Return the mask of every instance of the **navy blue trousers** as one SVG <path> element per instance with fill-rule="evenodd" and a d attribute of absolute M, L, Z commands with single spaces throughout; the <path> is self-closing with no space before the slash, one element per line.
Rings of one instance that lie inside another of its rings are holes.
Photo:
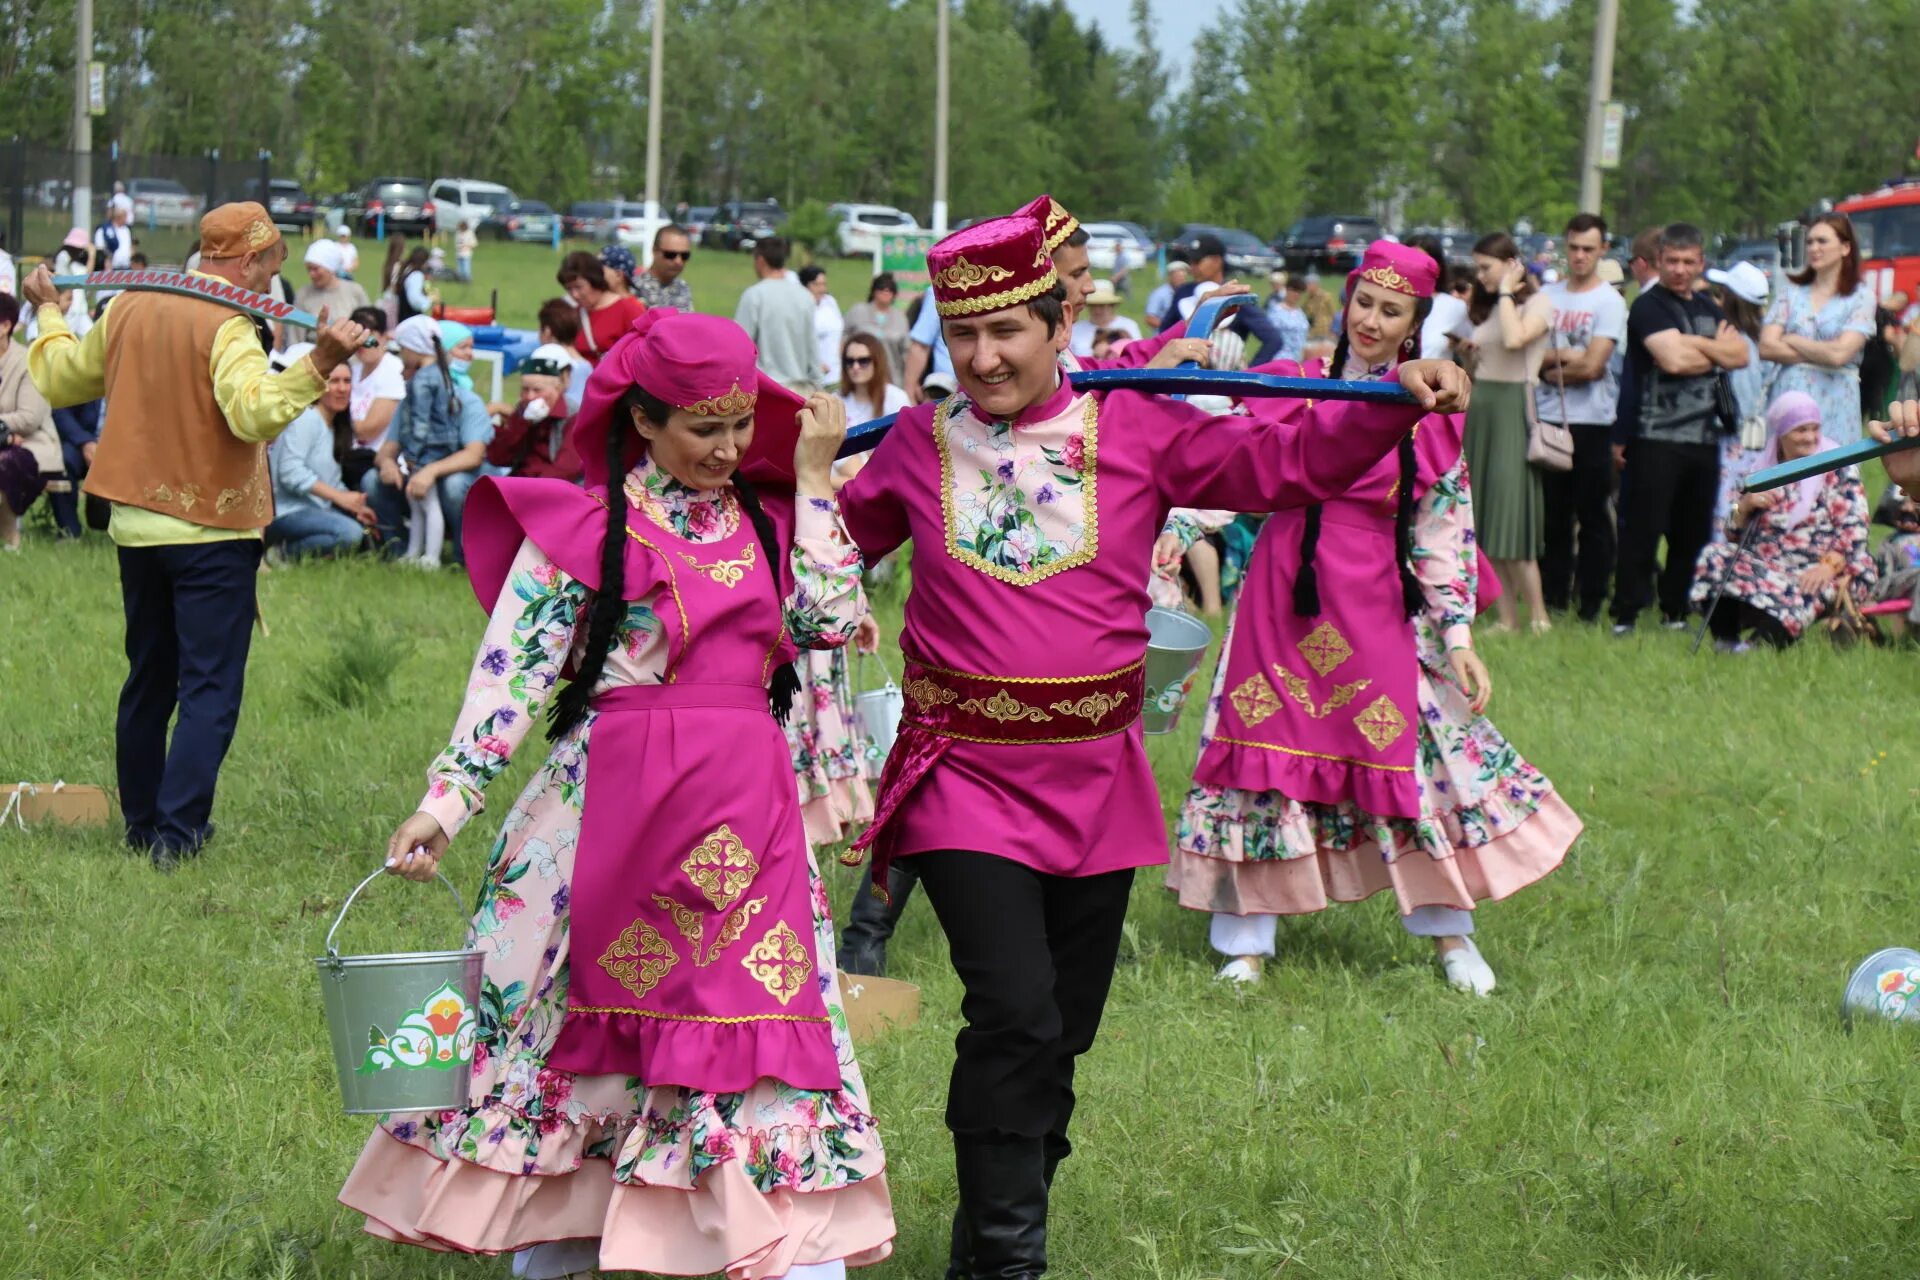
<path fill-rule="evenodd" d="M 129 671 L 119 697 L 116 746 L 118 782 L 129 844 L 177 853 L 196 851 L 212 832 L 210 818 L 219 771 L 237 726 L 255 610 L 256 574 L 263 544 L 250 539 L 210 543 L 118 548 Z"/>

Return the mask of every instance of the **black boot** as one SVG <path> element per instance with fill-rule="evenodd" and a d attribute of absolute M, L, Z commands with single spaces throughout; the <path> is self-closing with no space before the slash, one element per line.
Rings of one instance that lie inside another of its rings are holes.
<path fill-rule="evenodd" d="M 972 1269 L 969 1280 L 1032 1280 L 1046 1273 L 1046 1228 L 1048 1193 L 1045 1177 L 1045 1140 L 1005 1136 L 979 1137 L 955 1135 L 956 1167 L 961 1205 L 972 1247 Z"/>
<path fill-rule="evenodd" d="M 953 1219 L 949 1262 L 944 1280 L 973 1280 L 972 1246 L 963 1209 L 956 1208 Z"/>
<path fill-rule="evenodd" d="M 843 930 L 837 960 L 839 969 L 847 974 L 885 977 L 887 946 L 918 880 L 917 875 L 897 861 L 889 868 L 890 903 L 873 894 L 872 865 L 868 864 L 849 910 L 846 926 Z"/>

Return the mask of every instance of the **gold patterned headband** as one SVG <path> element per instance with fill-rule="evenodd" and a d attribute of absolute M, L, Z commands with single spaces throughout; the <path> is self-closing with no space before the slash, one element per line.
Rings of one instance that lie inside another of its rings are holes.
<path fill-rule="evenodd" d="M 989 282 L 996 283 L 1013 277 L 1014 271 L 994 264 L 976 265 L 961 255 L 947 267 L 932 277 L 931 284 L 938 289 L 953 291 L 964 291 Z"/>
<path fill-rule="evenodd" d="M 936 298 L 936 312 L 942 318 L 989 312 L 1013 306 L 1030 300 L 1052 289 L 1058 281 L 1057 271 L 1050 265 L 1044 276 L 1027 284 L 980 297 L 965 297 L 941 300 Z M 995 267 L 1000 274 L 993 279 L 1007 278 L 1014 273 Z M 957 260 L 953 267 L 958 267 L 965 260 Z"/>
<path fill-rule="evenodd" d="M 1050 199 L 1050 207 L 1047 219 L 1045 246 L 1048 253 L 1052 253 L 1066 241 L 1079 226 L 1077 220 L 1056 200 Z M 1054 229 L 1058 223 L 1058 230 Z"/>
<path fill-rule="evenodd" d="M 1360 279 L 1390 290 L 1412 295 L 1417 293 L 1414 283 L 1390 265 L 1379 265 L 1360 272 Z"/>
<path fill-rule="evenodd" d="M 753 409 L 757 402 L 757 391 L 751 392 L 743 390 L 737 379 L 731 390 L 722 395 L 709 397 L 681 407 L 697 416 L 733 416 Z"/>

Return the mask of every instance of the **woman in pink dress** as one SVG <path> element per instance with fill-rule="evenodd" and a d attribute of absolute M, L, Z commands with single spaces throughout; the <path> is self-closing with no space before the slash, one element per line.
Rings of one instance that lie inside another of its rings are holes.
<path fill-rule="evenodd" d="M 1271 516 L 1249 563 L 1238 614 L 1220 656 L 1195 774 L 1166 881 L 1184 906 L 1212 913 L 1211 942 L 1228 960 L 1222 979 L 1257 981 L 1263 957 L 1273 955 L 1278 916 L 1310 913 L 1392 887 L 1407 931 L 1431 938 L 1449 981 L 1457 988 L 1487 995 L 1496 978 L 1472 940 L 1474 904 L 1507 896 L 1552 871 L 1582 828 L 1546 778 L 1517 755 L 1482 715 L 1493 687 L 1472 638 L 1479 572 L 1460 416 L 1432 414 L 1403 445 L 1336 500 Z M 1345 379 L 1383 378 L 1414 355 L 1439 269 L 1427 254 L 1376 241 L 1350 279 L 1345 325 L 1332 367 Z M 1295 412 L 1290 402 L 1251 403 L 1253 413 Z M 1379 591 L 1383 576 L 1397 574 L 1399 591 Z M 1284 362 L 1262 371 L 1298 373 Z"/>
<path fill-rule="evenodd" d="M 598 364 L 569 438 L 585 465 L 585 488 L 547 479 L 482 480 L 468 500 L 468 571 L 490 617 L 451 743 L 432 765 L 426 798 L 390 841 L 389 868 L 425 880 L 537 721 L 550 712 L 548 756 L 506 818 L 487 865 L 471 940 L 486 956 L 469 1106 L 450 1112 L 383 1116 L 340 1196 L 376 1235 L 433 1249 L 515 1256 L 514 1275 L 537 1278 L 610 1271 L 825 1280 L 887 1257 L 894 1232 L 881 1147 L 837 994 L 825 893 L 804 836 L 780 725 L 798 687 L 790 665 L 798 650 L 843 645 L 862 609 L 859 556 L 846 539 L 828 475 L 845 416 L 830 396 L 802 402 L 756 375 L 754 344 L 731 321 L 651 310 Z M 792 473 L 798 493 L 778 526 L 737 468 Z"/>

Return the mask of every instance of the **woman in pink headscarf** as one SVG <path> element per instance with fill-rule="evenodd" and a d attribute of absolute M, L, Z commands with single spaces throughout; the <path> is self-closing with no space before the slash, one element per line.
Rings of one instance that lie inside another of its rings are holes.
<path fill-rule="evenodd" d="M 1496 978 L 1472 940 L 1474 904 L 1507 896 L 1556 868 L 1582 827 L 1544 776 L 1518 756 L 1484 717 L 1492 680 L 1472 646 L 1480 574 L 1460 415 L 1434 415 L 1338 500 L 1269 517 L 1247 568 L 1237 616 L 1222 651 L 1202 733 L 1201 752 L 1166 881 L 1184 906 L 1212 913 L 1210 943 L 1228 959 L 1220 978 L 1250 983 L 1275 949 L 1278 916 L 1310 913 L 1392 888 L 1407 932 L 1432 938 L 1447 979 L 1457 988 L 1485 996 Z M 1342 334 L 1331 365 L 1275 362 L 1260 372 L 1389 380 L 1400 363 L 1415 358 L 1439 269 L 1422 251 L 1375 241 L 1351 277 Z M 1254 414 L 1296 413 L 1295 402 L 1251 401 Z"/>
<path fill-rule="evenodd" d="M 465 529 L 468 572 L 490 618 L 451 742 L 430 767 L 426 797 L 390 840 L 388 869 L 415 880 L 431 878 L 449 842 L 481 808 L 481 796 L 544 718 L 549 754 L 505 819 L 486 865 L 472 938 L 486 960 L 469 1102 L 462 1110 L 383 1117 L 340 1195 L 376 1235 L 429 1248 L 515 1256 L 514 1275 L 540 1279 L 595 1271 L 827 1280 L 888 1256 L 893 1230 L 882 1150 L 838 999 L 824 887 L 806 844 L 780 719 L 799 688 L 791 666 L 798 650 L 842 646 L 861 613 L 860 560 L 843 529 L 829 471 L 846 425 L 837 398 L 798 399 L 757 374 L 755 345 L 730 320 L 650 310 L 597 365 L 568 439 L 584 465 L 584 488 L 551 479 L 481 480 L 469 497 Z M 797 490 L 775 521 L 742 471 Z"/>
<path fill-rule="evenodd" d="M 1709 546 L 1702 554 L 1689 599 L 1696 610 L 1714 609 L 1708 621 L 1720 652 L 1746 652 L 1745 632 L 1779 648 L 1793 643 L 1808 625 L 1834 606 L 1841 590 L 1851 586 L 1864 594 L 1877 572 L 1869 548 L 1868 506 L 1857 468 L 1847 467 L 1768 492 L 1742 495 L 1734 505 L 1727 541 Z M 1767 409 L 1769 442 L 1756 467 L 1764 468 L 1837 447 L 1823 432 L 1820 405 L 1807 392 L 1791 391 L 1779 395 Z"/>

